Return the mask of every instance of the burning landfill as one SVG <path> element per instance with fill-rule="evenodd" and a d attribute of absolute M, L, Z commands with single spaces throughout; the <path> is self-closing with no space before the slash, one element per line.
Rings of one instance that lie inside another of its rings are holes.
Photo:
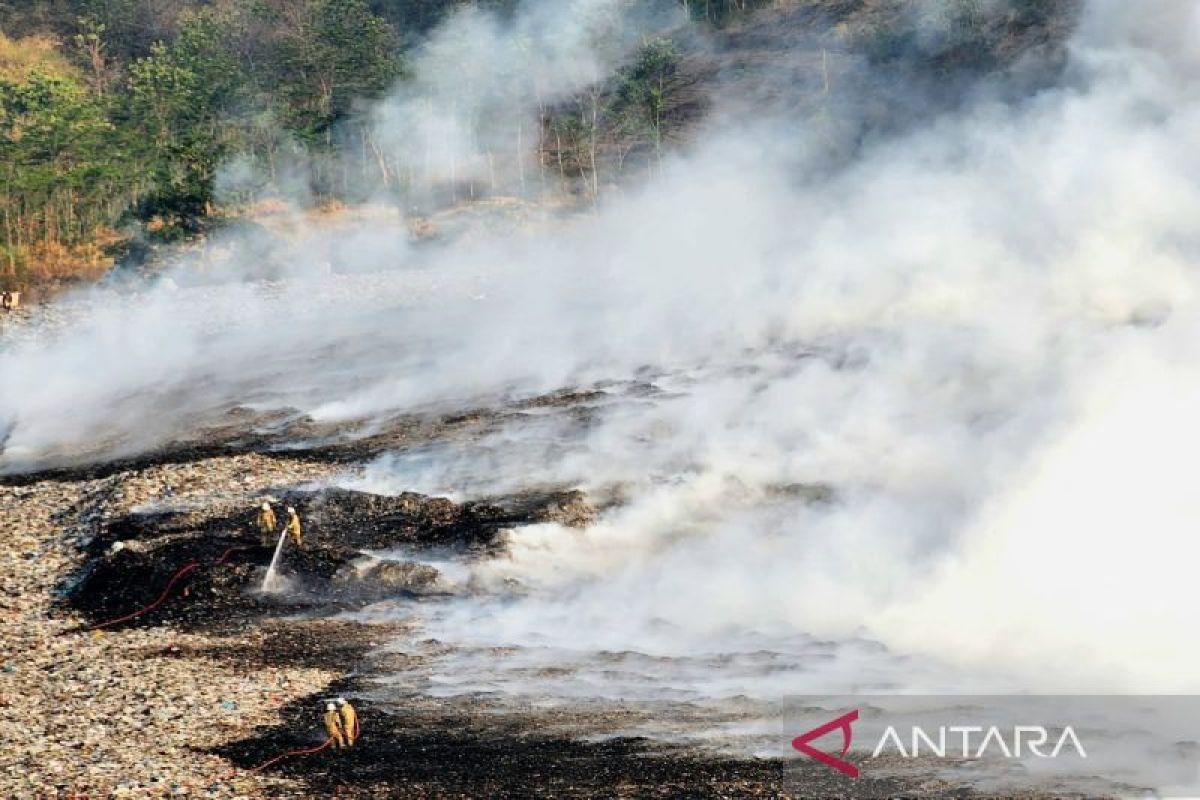
<path fill-rule="evenodd" d="M 1197 562 L 1199 346 L 1200 10 L 1180 0 L 1062 2 L 1024 30 L 1004 22 L 984 67 L 949 58 L 897 76 L 863 56 L 855 33 L 886 2 L 776 2 L 689 45 L 704 109 L 639 178 L 567 202 L 496 196 L 408 220 L 395 210 L 316 222 L 295 204 L 261 237 L 235 227 L 169 253 L 155 271 L 111 278 L 0 314 L 1 705 L 17 719 L 0 749 L 0 781 L 9 797 L 605 797 L 962 796 L 970 790 L 943 775 L 864 777 L 846 788 L 817 761 L 801 767 L 800 789 L 780 769 L 791 749 L 778 719 L 784 697 L 841 694 L 1190 692 L 1195 689 L 1192 573 Z M 441 111 L 491 103 L 501 77 L 544 79 L 544 104 L 579 95 L 619 58 L 590 35 L 598 14 L 657 31 L 683 22 L 616 0 L 524 0 L 505 13 L 469 8 L 445 19 L 413 62 L 406 89 L 381 100 L 372 117 L 385 146 L 436 171 L 418 140 L 454 150 L 453 169 L 487 171 L 490 140 L 448 135 Z M 445 40 L 473 50 L 452 80 L 433 68 Z M 1004 15 L 1027 3 L 993 0 L 979 12 Z M 506 116 L 538 126 L 538 104 Z"/>

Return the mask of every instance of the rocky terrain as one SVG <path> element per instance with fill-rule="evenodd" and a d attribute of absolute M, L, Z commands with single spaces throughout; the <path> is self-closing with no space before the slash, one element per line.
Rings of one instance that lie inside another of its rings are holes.
<path fill-rule="evenodd" d="M 166 465 L 137 472 L 72 482 L 48 481 L 0 489 L 0 512 L 5 522 L 5 547 L 0 551 L 4 612 L 0 622 L 6 656 L 0 700 L 11 715 L 20 713 L 21 725 L 10 727 L 0 760 L 0 775 L 11 796 L 25 798 L 66 796 L 246 796 L 284 792 L 288 784 L 269 774 L 248 781 L 219 756 L 205 752 L 277 720 L 281 704 L 315 692 L 339 676 L 339 671 L 319 662 L 270 664 L 221 654 L 261 649 L 270 637 L 269 628 L 229 626 L 222 632 L 199 633 L 160 625 L 110 632 L 82 630 L 86 618 L 63 607 L 63 589 L 88 559 L 88 548 L 111 520 L 145 504 L 165 501 L 205 504 L 230 510 L 277 483 L 319 478 L 330 473 L 320 465 L 276 464 L 260 457 L 244 456 L 201 464 Z M 161 587 L 139 584 L 147 602 Z"/>
<path fill-rule="evenodd" d="M 600 791 L 642 797 L 651 786 L 657 796 L 773 796 L 779 793 L 778 768 L 767 762 L 741 764 L 662 750 L 636 739 L 591 744 L 544 732 L 539 714 L 502 716 L 456 702 L 421 701 L 402 716 L 370 701 L 370 676 L 398 659 L 377 648 L 389 638 L 411 634 L 402 624 L 368 625 L 338 620 L 335 613 L 385 595 L 399 598 L 437 590 L 437 575 L 416 566 L 365 559 L 359 549 L 405 543 L 487 549 L 506 526 L 550 519 L 579 525 L 595 512 L 577 492 L 531 494 L 466 505 L 409 494 L 393 498 L 309 487 L 345 469 L 336 463 L 248 454 L 142 466 L 93 477 L 8 478 L 0 496 L 7 537 L 0 564 L 3 573 L 4 707 L 25 721 L 4 743 L 0 774 L 14 797 L 241 797 L 390 796 L 402 787 L 406 797 L 591 796 Z M 253 510 L 264 495 L 293 503 L 308 522 L 305 549 L 284 559 L 297 587 L 280 600 L 255 593 L 270 555 L 250 528 Z M 253 768 L 286 751 L 320 745 L 319 700 L 339 692 L 359 702 L 366 734 L 354 753 L 296 756 L 255 772 Z M 136 611 L 158 596 L 180 566 L 194 562 L 202 566 L 178 582 L 160 607 L 126 622 L 104 627 L 104 621 Z M 614 727 L 616 720 L 583 714 L 571 721 L 598 731 Z M 210 565 L 231 548 L 238 548 L 219 567 Z"/>

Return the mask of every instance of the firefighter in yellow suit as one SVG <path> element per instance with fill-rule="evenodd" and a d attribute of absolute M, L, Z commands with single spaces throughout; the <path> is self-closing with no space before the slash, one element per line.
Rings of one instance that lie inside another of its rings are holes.
<path fill-rule="evenodd" d="M 326 702 L 326 708 L 324 716 L 324 724 L 329 737 L 333 740 L 334 748 L 341 749 L 346 746 L 346 735 L 343 727 L 342 720 L 336 705 L 333 701 Z"/>
<path fill-rule="evenodd" d="M 355 743 L 359 732 L 359 725 L 356 711 L 351 704 L 342 697 L 338 697 L 335 701 L 339 711 L 344 736 L 348 746 L 352 747 Z"/>
<path fill-rule="evenodd" d="M 261 543 L 265 546 L 269 546 L 274 544 L 278 524 L 276 516 L 269 502 L 264 502 L 259 510 L 256 523 L 259 530 Z"/>
<path fill-rule="evenodd" d="M 297 547 L 302 547 L 302 533 L 300 520 L 293 506 L 287 506 L 287 518 L 285 530 L 292 541 Z"/>

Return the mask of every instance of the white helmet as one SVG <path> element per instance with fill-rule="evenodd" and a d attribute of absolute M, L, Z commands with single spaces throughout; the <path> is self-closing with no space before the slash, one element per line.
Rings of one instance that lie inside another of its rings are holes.
<path fill-rule="evenodd" d="M 290 506 L 287 507 L 287 512 L 292 514 L 296 513 L 294 507 Z"/>
<path fill-rule="evenodd" d="M 336 707 L 335 703 L 331 701 L 332 702 L 327 702 L 326 707 L 326 711 L 335 711 Z"/>
<path fill-rule="evenodd" d="M 268 502 L 263 502 L 261 508 L 264 510 L 270 510 L 270 503 Z"/>

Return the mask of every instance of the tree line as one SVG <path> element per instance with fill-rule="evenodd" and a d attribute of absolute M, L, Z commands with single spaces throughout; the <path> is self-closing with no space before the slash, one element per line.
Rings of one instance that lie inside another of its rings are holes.
<path fill-rule="evenodd" d="M 285 183 L 298 183 L 312 200 L 357 201 L 384 194 L 411 209 L 500 193 L 539 197 L 567 192 L 594 201 L 607 184 L 629 174 L 649 174 L 705 107 L 704 70 L 690 66 L 688 31 L 675 27 L 625 43 L 617 67 L 570 95 L 544 102 L 537 85 L 515 85 L 491 106 L 452 108 L 469 138 L 492 137 L 471 142 L 474 164 L 460 163 L 452 153 L 448 171 L 432 169 L 433 154 L 402 159 L 403 143 L 379 141 L 381 126 L 366 112 L 382 98 L 409 89 L 420 100 L 412 65 L 421 44 L 448 14 L 468 6 L 511 17 L 520 0 L 0 0 L 0 283 L 11 289 L 63 275 L 100 272 L 131 230 L 166 242 L 200 232 L 226 205 L 247 204 Z M 766 6 L 799 7 L 803 0 L 621 0 L 628 8 L 675 7 L 696 25 L 723 26 Z M 977 30 L 983 0 L 956 0 L 951 30 Z M 888 22 L 871 45 L 884 59 L 911 47 Z M 904 10 L 907 0 L 879 0 L 874 6 Z M 242 180 L 222 180 L 236 172 L 230 165 L 244 166 Z M 982 51 L 960 35 L 967 55 Z M 1010 1 L 1037 9 L 1031 0 Z M 452 51 L 445 69 L 456 68 Z"/>
<path fill-rule="evenodd" d="M 458 6 L 473 5 L 511 13 L 514 0 L 216 0 L 55 0 L 0 3 L 0 277 L 20 287 L 62 264 L 63 269 L 103 268 L 105 243 L 118 240 L 115 228 L 141 224 L 150 235 L 169 240 L 200 230 L 215 210 L 220 166 L 240 158 L 268 182 L 300 163 L 311 197 L 355 200 L 365 184 L 403 193 L 408 177 L 379 147 L 361 110 L 408 76 L 410 48 Z M 598 140 L 624 136 L 626 152 L 638 146 L 661 151 L 670 88 L 680 56 L 668 39 L 650 40 L 617 75 L 597 76 L 605 86 L 587 97 L 542 110 L 541 130 L 518 131 L 542 170 L 563 182 L 596 188 L 585 176 L 596 169 Z M 447 186 L 451 199 L 496 189 L 472 177 L 470 186 Z"/>

